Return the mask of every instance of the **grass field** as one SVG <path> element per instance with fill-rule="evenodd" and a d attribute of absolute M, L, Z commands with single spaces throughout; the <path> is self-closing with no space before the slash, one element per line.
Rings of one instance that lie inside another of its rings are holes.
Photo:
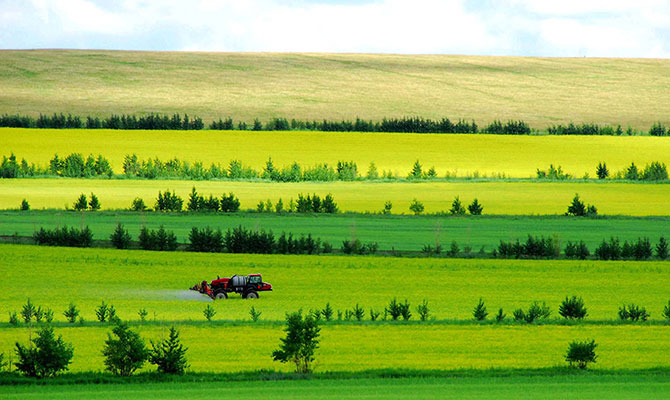
<path fill-rule="evenodd" d="M 668 119 L 665 94 L 670 87 L 669 60 L 635 59 L 547 58 L 324 54 L 185 53 L 38 50 L 34 51 L 1 51 L 0 56 L 0 108 L 1 112 L 31 114 L 61 112 L 104 115 L 112 113 L 187 113 L 208 119 L 230 116 L 237 120 L 267 119 L 277 116 L 302 119 L 350 119 L 358 117 L 378 120 L 384 117 L 409 115 L 474 119 L 482 125 L 496 119 L 524 119 L 536 128 L 572 121 L 629 125 L 646 131 L 655 121 Z"/>
<path fill-rule="evenodd" d="M 154 399 L 199 398 L 209 397 L 212 393 L 242 399 L 290 399 L 299 398 L 322 399 L 362 398 L 371 399 L 499 399 L 504 398 L 527 399 L 562 399 L 569 398 L 592 399 L 645 399 L 660 398 L 670 390 L 670 386 L 664 376 L 633 373 L 598 376 L 589 374 L 560 377 L 507 377 L 427 378 L 286 381 L 271 382 L 171 383 L 120 385 L 91 385 L 0 387 L 0 394 L 6 399 L 88 399 L 92 397 L 103 399 L 123 398 L 130 400 L 150 397 Z"/>
<path fill-rule="evenodd" d="M 20 206 L 22 199 L 26 198 L 33 209 L 50 208 L 64 209 L 66 205 L 70 208 L 81 193 L 89 195 L 93 191 L 99 198 L 103 209 L 128 209 L 134 197 L 142 197 L 149 208 L 154 206 L 158 191 L 173 190 L 186 201 L 193 185 L 200 194 L 220 196 L 231 191 L 240 199 L 242 209 L 255 209 L 259 201 L 271 199 L 274 204 L 281 197 L 285 205 L 300 193 L 307 194 L 315 193 L 321 196 L 332 193 L 341 211 L 367 212 L 379 212 L 383 209 L 385 201 L 392 201 L 394 214 L 409 213 L 409 204 L 415 197 L 425 205 L 425 212 L 432 213 L 449 210 L 454 197 L 458 195 L 465 206 L 477 198 L 484 208 L 484 214 L 534 215 L 564 214 L 576 193 L 587 203 L 596 205 L 600 215 L 632 215 L 636 216 L 669 215 L 670 184 L 639 184 L 584 182 L 519 182 L 493 181 L 473 182 L 467 181 L 410 183 L 367 182 L 293 183 L 223 181 L 178 181 L 82 179 L 22 179 L 0 180 L 0 208 L 15 209 Z"/>
<path fill-rule="evenodd" d="M 614 322 L 619 304 L 634 302 L 648 307 L 652 321 L 660 321 L 662 307 L 667 304 L 670 273 L 666 263 L 565 262 L 398 259 L 336 257 L 181 254 L 34 247 L 4 245 L 0 247 L 0 272 L 4 278 L 0 290 L 0 315 L 19 309 L 27 299 L 56 311 L 57 332 L 74 343 L 76 351 L 72 371 L 102 370 L 100 348 L 110 327 L 96 323 L 93 310 L 102 300 L 115 306 L 121 318 L 138 321 L 137 310 L 147 308 L 150 322 L 136 327 L 146 339 L 159 339 L 173 322 L 181 328 L 183 341 L 190 349 L 192 370 L 219 372 L 275 368 L 288 371 L 291 367 L 274 365 L 269 356 L 283 333 L 281 321 L 288 310 L 321 308 L 329 301 L 336 311 L 351 308 L 356 304 L 381 310 L 392 297 L 408 298 L 413 307 L 426 298 L 436 320 L 428 323 L 337 323 L 324 325 L 317 366 L 322 372 L 384 368 L 445 369 L 472 368 L 531 368 L 559 366 L 569 340 L 595 338 L 600 343 L 598 368 L 631 369 L 667 366 L 670 338 L 666 324 L 621 325 Z M 574 293 L 584 297 L 591 319 L 602 323 L 577 325 L 483 325 L 453 321 L 471 319 L 471 311 L 480 296 L 485 299 L 492 314 L 501 306 L 509 313 L 515 307 L 527 307 L 531 299 L 547 301 L 555 316 L 559 301 Z M 275 290 L 252 302 L 233 297 L 225 301 L 210 302 L 218 312 L 213 323 L 207 323 L 201 313 L 208 300 L 184 289 L 198 281 L 223 275 L 259 271 Z M 29 328 L 15 328 L 4 322 L 0 329 L 0 352 L 10 353 L 15 341 L 27 341 Z M 87 323 L 66 328 L 61 312 L 75 301 Z M 263 312 L 260 323 L 251 323 L 247 313 L 252 305 Z M 424 281 L 422 285 L 407 284 L 413 281 Z"/>
<path fill-rule="evenodd" d="M 30 236 L 41 227 L 52 228 L 65 225 L 79 227 L 83 224 L 90 227 L 96 240 L 108 240 L 118 223 L 122 223 L 136 241 L 142 226 L 157 230 L 162 225 L 167 229 L 173 231 L 181 243 L 187 243 L 192 226 L 219 228 L 223 231 L 242 225 L 248 229 L 259 229 L 270 230 L 278 235 L 282 232 L 316 236 L 338 248 L 345 239 L 357 238 L 364 243 L 377 242 L 382 250 L 419 251 L 427 244 L 434 246 L 437 241 L 446 250 L 455 239 L 462 250 L 468 244 L 476 254 L 483 245 L 488 253 L 497 247 L 501 240 L 523 240 L 529 235 L 559 238 L 563 248 L 568 241 L 584 240 L 592 251 L 605 239 L 614 236 L 630 242 L 640 237 L 648 237 L 654 244 L 661 236 L 670 237 L 669 217 L 644 218 L 622 217 L 596 219 L 558 216 L 551 217 L 503 216 L 462 217 L 427 216 L 423 217 L 343 214 L 329 215 L 269 214 L 249 213 L 227 214 L 221 216 L 205 213 L 150 213 L 104 211 L 93 213 L 85 213 L 61 211 L 0 211 L 0 235 Z"/>
<path fill-rule="evenodd" d="M 419 159 L 426 171 L 434 166 L 440 178 L 448 174 L 462 177 L 475 176 L 504 176 L 516 178 L 535 178 L 537 169 L 547 170 L 550 164 L 561 166 L 565 172 L 581 179 L 587 172 L 594 179 L 597 164 L 605 161 L 612 174 L 623 170 L 633 162 L 641 168 L 654 161 L 670 164 L 670 140 L 664 137 L 573 136 L 566 137 L 538 136 L 412 134 L 309 132 L 162 131 L 57 130 L 0 128 L 0 156 L 13 153 L 31 163 L 46 167 L 56 152 L 61 158 L 75 152 L 96 155 L 101 154 L 110 160 L 116 173 L 123 173 L 122 167 L 124 156 L 135 153 L 142 159 L 159 157 L 163 162 L 175 157 L 190 162 L 200 161 L 208 168 L 213 162 L 227 168 L 230 160 L 239 160 L 261 172 L 270 156 L 276 168 L 288 167 L 295 161 L 307 168 L 324 162 L 334 166 L 339 161 L 356 161 L 360 175 L 365 175 L 371 162 L 375 163 L 380 173 L 389 171 L 402 178 L 407 176 L 415 161 Z"/>
<path fill-rule="evenodd" d="M 661 312 L 670 298 L 666 289 L 670 283 L 669 262 L 628 262 L 434 259 L 409 259 L 377 257 L 248 255 L 179 253 L 0 245 L 0 268 L 3 278 L 0 289 L 0 314 L 4 320 L 10 310 L 19 311 L 29 296 L 36 303 L 57 310 L 55 321 L 65 321 L 61 311 L 74 301 L 87 321 L 95 321 L 94 310 L 102 300 L 115 306 L 121 318 L 138 321 L 137 310 L 145 308 L 160 321 L 187 320 L 204 321 L 202 311 L 209 299 L 186 289 L 201 280 L 235 274 L 262 273 L 265 280 L 273 284 L 275 291 L 266 293 L 255 303 L 234 296 L 228 301 L 212 303 L 218 311 L 217 320 L 249 320 L 248 312 L 252 304 L 263 313 L 262 320 L 282 320 L 286 311 L 320 309 L 329 301 L 335 310 L 352 309 L 358 302 L 367 312 L 371 308 L 382 310 L 393 297 L 409 300 L 413 309 L 424 299 L 428 300 L 434 316 L 439 320 L 453 319 L 468 320 L 480 296 L 485 299 L 492 315 L 501 307 L 510 313 L 514 308 L 527 307 L 532 300 L 546 301 L 556 317 L 558 304 L 568 295 L 581 295 L 587 304 L 590 320 L 615 320 L 620 304 L 633 302 L 646 306 L 653 320 L 663 320 Z M 417 280 L 426 284 L 413 285 L 408 282 Z"/>

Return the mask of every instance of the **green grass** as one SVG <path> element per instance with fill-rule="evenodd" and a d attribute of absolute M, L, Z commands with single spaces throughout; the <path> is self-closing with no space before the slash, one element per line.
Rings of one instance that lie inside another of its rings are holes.
<path fill-rule="evenodd" d="M 320 309 L 329 301 L 335 310 L 351 309 L 358 303 L 368 311 L 371 307 L 381 311 L 393 297 L 410 300 L 413 310 L 424 298 L 428 300 L 433 314 L 437 319 L 469 319 L 479 297 L 483 297 L 492 316 L 501 306 L 510 314 L 515 307 L 527 307 L 532 300 L 546 301 L 556 316 L 559 303 L 568 295 L 582 295 L 588 308 L 590 320 L 614 320 L 620 304 L 634 302 L 648 308 L 652 320 L 662 320 L 661 311 L 669 300 L 666 288 L 670 283 L 669 262 L 631 262 L 437 259 L 412 259 L 377 257 L 250 255 L 246 254 L 212 254 L 129 251 L 110 249 L 82 249 L 13 245 L 0 245 L 0 272 L 3 277 L 0 287 L 0 316 L 5 322 L 9 311 L 19 311 L 27 298 L 56 310 L 56 321 L 64 321 L 62 313 L 71 301 L 78 305 L 87 321 L 95 321 L 94 309 L 102 301 L 115 305 L 121 318 L 138 321 L 137 310 L 147 308 L 150 319 L 167 320 L 205 320 L 201 313 L 208 299 L 186 289 L 198 282 L 235 274 L 262 273 L 265 280 L 273 284 L 275 291 L 262 294 L 257 304 L 234 296 L 229 301 L 212 303 L 218 310 L 217 320 L 249 320 L 248 311 L 252 305 L 263 312 L 262 320 L 283 320 L 286 311 Z M 409 285 L 413 280 L 426 283 Z"/>
<path fill-rule="evenodd" d="M 32 114 L 59 112 L 102 115 L 113 113 L 187 113 L 209 119 L 228 116 L 250 122 L 257 117 L 264 120 L 277 116 L 302 119 L 350 119 L 358 117 L 378 120 L 384 117 L 410 115 L 475 119 L 482 125 L 496 119 L 524 119 L 536 128 L 545 128 L 553 123 L 586 122 L 629 125 L 646 131 L 655 121 L 668 119 L 664 89 L 670 85 L 667 60 L 639 59 L 581 59 L 453 56 L 426 55 L 420 56 L 352 54 L 175 53 L 54 50 L 2 51 L 0 58 L 0 112 Z"/>
<path fill-rule="evenodd" d="M 476 198 L 484 207 L 484 214 L 523 215 L 546 214 L 565 214 L 576 192 L 585 203 L 596 205 L 600 215 L 630 215 L 639 216 L 670 215 L 668 200 L 670 193 L 670 184 L 644 184 L 581 182 L 518 182 L 496 181 L 471 182 L 467 181 L 443 182 L 340 182 L 316 183 L 312 182 L 286 183 L 269 182 L 154 180 L 63 179 L 52 178 L 48 179 L 22 179 L 0 180 L 0 208 L 15 209 L 20 206 L 22 199 L 27 199 L 33 209 L 73 207 L 74 201 L 83 193 L 90 196 L 92 191 L 100 200 L 103 209 L 128 209 L 134 197 L 141 197 L 149 207 L 153 207 L 159 191 L 171 190 L 186 200 L 194 185 L 202 195 L 214 194 L 218 197 L 232 191 L 240 200 L 242 209 L 256 209 L 257 202 L 271 200 L 274 204 L 281 197 L 286 206 L 290 199 L 296 200 L 299 193 L 305 195 L 315 193 L 322 197 L 331 192 L 341 211 L 368 212 L 381 212 L 386 201 L 392 201 L 394 214 L 410 214 L 409 205 L 414 197 L 423 203 L 427 213 L 448 212 L 454 199 L 457 195 L 466 206 Z"/>
<path fill-rule="evenodd" d="M 288 381 L 229 382 L 207 383 L 157 383 L 151 384 L 0 387 L 0 394 L 6 399 L 87 399 L 93 396 L 100 399 L 114 398 L 141 399 L 208 398 L 214 393 L 223 397 L 232 397 L 240 399 L 287 399 L 302 398 L 325 399 L 359 398 L 374 399 L 499 399 L 503 398 L 528 399 L 563 399 L 567 397 L 585 399 L 645 399 L 665 397 L 670 389 L 670 385 L 662 375 L 632 374 L 595 375 L 587 374 L 556 377 L 552 376 L 472 377 L 444 378 L 411 378 L 383 379 L 379 378 Z"/>
<path fill-rule="evenodd" d="M 452 241 L 457 241 L 462 251 L 467 244 L 475 254 L 484 246 L 486 252 L 491 252 L 502 241 L 525 240 L 528 234 L 536 236 L 557 237 L 564 248 L 568 241 L 584 240 L 592 252 L 603 240 L 613 236 L 631 242 L 640 237 L 648 237 L 654 245 L 661 236 L 670 236 L 669 217 L 612 217 L 596 219 L 558 216 L 493 216 L 469 217 L 374 215 L 351 214 L 319 215 L 242 213 L 221 215 L 205 213 L 143 213 L 124 211 L 104 211 L 93 213 L 84 213 L 49 210 L 39 211 L 0 211 L 0 235 L 30 236 L 41 227 L 52 228 L 65 225 L 79 227 L 83 224 L 92 228 L 95 240 L 108 240 L 118 223 L 122 223 L 136 241 L 142 225 L 155 230 L 161 225 L 175 233 L 180 243 L 187 243 L 192 226 L 219 228 L 224 231 L 241 225 L 249 229 L 271 230 L 278 235 L 282 232 L 305 235 L 310 234 L 330 243 L 337 249 L 341 246 L 342 241 L 354 237 L 364 242 L 377 242 L 382 250 L 420 251 L 427 244 L 434 246 L 437 240 L 446 252 Z"/>
<path fill-rule="evenodd" d="M 59 248 L 0 245 L 0 315 L 4 316 L 0 329 L 0 353 L 11 354 L 15 341 L 26 342 L 31 334 L 27 326 L 14 327 L 5 322 L 10 312 L 19 311 L 29 297 L 34 304 L 55 310 L 56 332 L 75 345 L 72 372 L 98 371 L 104 368 L 100 349 L 111 327 L 96 322 L 94 310 L 103 300 L 115 307 L 120 317 L 131 322 L 147 341 L 163 338 L 171 324 L 179 326 L 183 342 L 188 348 L 192 372 L 227 372 L 272 369 L 288 372 L 291 367 L 272 362 L 270 355 L 280 341 L 286 311 L 321 309 L 328 301 L 336 313 L 360 304 L 368 314 L 370 307 L 381 312 L 392 297 L 409 300 L 414 318 L 409 322 L 325 323 L 316 367 L 319 372 L 391 368 L 428 369 L 544 368 L 562 365 L 566 347 L 571 340 L 593 338 L 599 343 L 597 369 L 632 369 L 666 367 L 670 341 L 661 312 L 668 301 L 666 288 L 670 285 L 668 262 L 612 262 L 406 259 L 354 257 L 227 255 Z M 501 306 L 509 316 L 515 307 L 527 308 L 532 300 L 546 301 L 556 319 L 559 302 L 573 293 L 584 298 L 592 324 L 563 324 L 557 319 L 541 325 L 473 323 L 471 312 L 480 297 L 484 298 L 491 317 Z M 186 288 L 204 279 L 259 271 L 275 289 L 254 302 L 235 297 L 215 302 Z M 616 322 L 618 306 L 632 302 L 642 305 L 651 313 L 650 323 L 634 325 Z M 68 325 L 61 313 L 73 301 L 81 311 L 86 323 Z M 427 298 L 434 322 L 416 322 L 416 305 Z M 212 323 L 206 323 L 201 311 L 210 303 L 217 312 Z M 248 313 L 251 306 L 262 312 L 260 323 L 252 323 Z M 150 322 L 140 324 L 137 310 L 146 308 Z"/>

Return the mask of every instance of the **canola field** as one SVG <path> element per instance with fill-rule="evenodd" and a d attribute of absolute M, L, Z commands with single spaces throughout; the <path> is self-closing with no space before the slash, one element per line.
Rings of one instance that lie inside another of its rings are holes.
<path fill-rule="evenodd" d="M 298 194 L 317 194 L 322 197 L 331 192 L 341 212 L 381 212 L 386 201 L 392 201 L 394 214 L 410 214 L 409 205 L 415 197 L 425 205 L 425 213 L 448 212 L 454 199 L 457 195 L 466 206 L 476 198 L 484 206 L 484 214 L 521 215 L 543 215 L 564 214 L 577 192 L 585 203 L 596 205 L 600 215 L 630 215 L 635 216 L 670 215 L 670 184 L 640 184 L 585 182 L 510 182 L 506 181 L 398 182 L 322 182 L 280 183 L 272 182 L 153 180 L 126 180 L 48 178 L 44 179 L 22 179 L 0 180 L 0 209 L 17 209 L 25 197 L 33 209 L 51 208 L 58 209 L 72 208 L 75 200 L 82 194 L 95 193 L 100 200 L 103 210 L 128 209 L 136 196 L 142 198 L 147 206 L 153 207 L 159 191 L 172 190 L 186 201 L 194 185 L 200 194 L 220 196 L 225 193 L 233 192 L 240 200 L 242 209 L 256 209 L 257 202 L 270 200 L 275 204 L 280 197 L 286 206 L 291 198 L 296 201 Z"/>
<path fill-rule="evenodd" d="M 250 123 L 256 118 L 266 121 L 275 116 L 307 120 L 374 119 L 415 115 L 432 118 L 473 119 L 481 126 L 495 120 L 522 119 L 538 130 L 557 123 L 593 123 L 628 126 L 645 131 L 656 121 L 668 122 L 666 87 L 670 84 L 667 59 L 646 59 L 498 57 L 435 55 L 336 54 L 312 53 L 210 53 L 78 50 L 9 50 L 0 52 L 0 111 L 34 115 L 67 112 L 79 115 L 144 114 L 154 112 L 196 115 L 208 121 L 229 116 Z"/>
<path fill-rule="evenodd" d="M 364 257 L 223 255 L 59 248 L 1 245 L 0 250 L 0 272 L 4 278 L 0 290 L 0 316 L 18 310 L 27 301 L 55 310 L 56 331 L 75 345 L 72 371 L 103 370 L 100 350 L 110 326 L 95 322 L 94 309 L 103 301 L 114 306 L 121 319 L 132 321 L 145 339 L 159 340 L 171 324 L 179 325 L 193 371 L 230 372 L 265 368 L 289 371 L 290 367 L 276 365 L 269 357 L 282 335 L 284 313 L 289 311 L 319 309 L 330 303 L 336 313 L 360 304 L 366 311 L 366 322 L 334 322 L 323 325 L 318 371 L 338 371 L 389 368 L 429 369 L 550 367 L 562 364 L 566 344 L 573 339 L 596 338 L 600 344 L 598 369 L 635 369 L 666 366 L 670 342 L 667 325 L 659 323 L 663 306 L 669 301 L 666 289 L 670 283 L 668 262 L 636 262 L 468 260 L 398 259 Z M 254 302 L 237 297 L 215 302 L 185 288 L 200 280 L 259 271 L 275 289 Z M 492 316 L 502 306 L 510 319 L 513 308 L 527 307 L 532 299 L 546 301 L 553 311 L 548 325 L 480 324 L 472 322 L 471 312 L 480 296 L 484 298 Z M 575 294 L 584 297 L 592 323 L 558 326 L 557 306 L 565 296 Z M 392 297 L 410 301 L 414 315 L 410 322 L 368 321 L 367 313 L 370 307 L 380 312 Z M 617 324 L 617 306 L 631 301 L 646 306 L 651 315 L 650 323 L 639 325 Z M 27 341 L 30 329 L 0 324 L 0 352 L 10 353 L 15 341 Z M 73 301 L 82 311 L 84 324 L 68 325 L 61 313 Z M 428 300 L 434 320 L 419 322 L 413 308 L 424 299 Z M 207 322 L 201 312 L 208 303 L 218 311 L 212 322 Z M 251 305 L 263 313 L 259 322 L 253 323 L 248 314 Z M 136 312 L 141 308 L 148 310 L 148 322 L 141 323 Z"/>
<path fill-rule="evenodd" d="M 359 175 L 365 175 L 371 162 L 375 163 L 380 175 L 386 170 L 403 179 L 409 174 L 415 161 L 419 160 L 425 171 L 434 166 L 439 176 L 486 177 L 535 178 L 537 169 L 546 170 L 550 164 L 562 167 L 563 171 L 581 179 L 587 173 L 594 179 L 598 163 L 605 162 L 612 174 L 626 168 L 633 162 L 640 168 L 654 161 L 670 164 L 670 140 L 664 137 L 636 136 L 531 136 L 381 133 L 210 131 L 164 131 L 66 130 L 0 128 L 0 156 L 14 153 L 19 159 L 24 158 L 30 163 L 46 166 L 56 153 L 62 158 L 72 153 L 102 155 L 110 160 L 115 173 L 121 174 L 124 156 L 136 153 L 140 159 L 157 158 L 166 161 L 175 157 L 192 163 L 198 161 L 209 167 L 213 162 L 227 169 L 229 161 L 238 160 L 258 171 L 263 169 L 267 160 L 271 157 L 276 168 L 288 167 L 295 161 L 305 168 L 324 163 L 334 166 L 340 161 L 354 161 L 358 164 Z"/>

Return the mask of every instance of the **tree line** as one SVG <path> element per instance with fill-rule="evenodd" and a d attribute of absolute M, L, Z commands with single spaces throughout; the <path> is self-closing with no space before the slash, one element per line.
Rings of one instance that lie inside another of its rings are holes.
<path fill-rule="evenodd" d="M 290 131 L 358 132 L 429 133 L 475 134 L 479 133 L 513 135 L 529 135 L 534 132 L 527 123 L 521 120 L 510 120 L 506 122 L 496 120 L 481 128 L 473 121 L 469 122 L 461 119 L 455 122 L 446 117 L 434 120 L 429 118 L 418 117 L 384 118 L 380 121 L 365 120 L 358 118 L 354 120 L 299 120 L 280 117 L 273 118 L 264 123 L 257 119 L 250 123 L 243 121 L 234 122 L 232 118 L 214 120 L 206 125 L 200 117 L 176 114 L 171 116 L 159 114 L 137 115 L 113 114 L 107 117 L 88 116 L 84 117 L 54 113 L 53 115 L 40 114 L 38 118 L 16 114 L 12 115 L 6 114 L 0 116 L 0 127 L 59 129 L 111 129 L 134 130 L 200 130 L 208 128 L 212 130 L 269 131 Z M 559 124 L 547 127 L 546 132 L 551 135 L 606 135 L 610 136 L 637 135 L 641 134 L 630 126 L 625 129 L 620 125 L 612 126 L 586 123 L 576 124 L 572 122 L 566 125 Z M 670 132 L 661 122 L 657 122 L 647 131 L 650 136 L 669 136 Z"/>

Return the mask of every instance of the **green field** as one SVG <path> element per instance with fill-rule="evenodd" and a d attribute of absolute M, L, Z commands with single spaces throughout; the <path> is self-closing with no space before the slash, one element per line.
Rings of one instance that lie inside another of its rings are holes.
<path fill-rule="evenodd" d="M 569 241 L 584 240 L 592 252 L 603 240 L 613 236 L 630 242 L 646 236 L 654 243 L 662 236 L 670 237 L 669 217 L 612 217 L 596 219 L 558 216 L 549 217 L 513 216 L 490 216 L 470 217 L 375 215 L 348 214 L 322 215 L 247 213 L 218 215 L 206 213 L 142 213 L 126 211 L 104 211 L 93 213 L 85 213 L 49 210 L 45 211 L 0 211 L 0 235 L 32 236 L 40 227 L 53 228 L 60 226 L 90 226 L 96 240 L 108 240 L 118 223 L 122 223 L 136 241 L 142 226 L 157 230 L 161 225 L 175 233 L 180 243 L 187 243 L 192 226 L 202 228 L 206 227 L 219 228 L 223 231 L 240 225 L 252 230 L 259 229 L 269 230 L 278 235 L 282 232 L 306 235 L 311 234 L 339 248 L 343 240 L 355 238 L 365 242 L 377 242 L 382 250 L 419 251 L 424 245 L 440 243 L 445 250 L 453 240 L 457 241 L 462 250 L 468 244 L 476 254 L 483 245 L 488 253 L 502 241 L 524 240 L 528 235 L 558 238 L 563 247 Z"/>
<path fill-rule="evenodd" d="M 589 374 L 558 377 L 546 376 L 518 377 L 413 378 L 387 379 L 365 379 L 245 382 L 132 384 L 126 385 L 89 385 L 0 387 L 0 394 L 6 399 L 88 399 L 94 396 L 99 399 L 144 399 L 148 397 L 155 399 L 194 398 L 206 398 L 214 394 L 241 399 L 290 399 L 299 398 L 322 399 L 360 398 L 371 399 L 499 399 L 503 398 L 526 399 L 563 399 L 567 398 L 592 399 L 638 399 L 643 400 L 662 397 L 670 388 L 665 376 L 658 374 L 631 374 L 593 375 Z"/>
<path fill-rule="evenodd" d="M 664 137 L 592 136 L 530 136 L 379 133 L 194 131 L 59 130 L 0 128 L 0 156 L 13 153 L 18 157 L 41 166 L 47 166 L 56 153 L 62 158 L 72 153 L 102 155 L 109 159 L 115 172 L 121 174 L 124 156 L 136 153 L 140 159 L 158 158 L 164 162 L 175 157 L 191 163 L 198 161 L 208 168 L 212 163 L 220 164 L 225 170 L 231 160 L 238 160 L 260 172 L 270 156 L 276 168 L 287 168 L 294 162 L 300 163 L 303 168 L 325 163 L 335 167 L 338 161 L 353 161 L 357 163 L 359 175 L 366 176 L 371 161 L 375 163 L 380 176 L 385 170 L 405 179 L 418 159 L 426 171 L 433 166 L 440 178 L 446 175 L 462 177 L 490 177 L 535 178 L 537 169 L 547 170 L 551 164 L 580 179 L 587 173 L 594 179 L 598 163 L 605 162 L 612 174 L 625 169 L 633 162 L 640 168 L 654 161 L 670 164 L 670 140 Z"/>
<path fill-rule="evenodd" d="M 176 383 L 121 385 L 95 385 L 0 388 L 5 399 L 39 399 L 47 397 L 51 399 L 86 399 L 92 396 L 102 399 L 112 398 L 143 399 L 149 396 L 156 399 L 166 399 L 210 396 L 212 392 L 242 399 L 292 399 L 297 397 L 319 399 L 363 398 L 370 399 L 433 399 L 437 397 L 444 399 L 498 399 L 502 398 L 529 399 L 563 399 L 569 396 L 584 399 L 646 399 L 655 398 L 668 390 L 669 384 L 660 376 L 631 375 L 549 377 L 475 378 L 447 378 L 331 380 L 276 382 L 189 383 Z"/>
<path fill-rule="evenodd" d="M 224 255 L 60 248 L 2 245 L 0 249 L 0 272 L 4 278 L 0 290 L 0 316 L 19 309 L 29 296 L 34 303 L 56 310 L 57 332 L 76 344 L 72 371 L 102 370 L 101 344 L 110 328 L 95 322 L 94 309 L 102 301 L 114 305 L 120 317 L 138 323 L 137 310 L 147 308 L 150 321 L 137 327 L 146 339 L 159 339 L 173 323 L 181 327 L 184 342 L 191 350 L 192 371 L 217 372 L 277 368 L 288 371 L 290 367 L 275 365 L 269 355 L 283 332 L 281 321 L 286 311 L 321 309 L 328 301 L 337 312 L 359 305 L 381 311 L 392 297 L 407 298 L 413 307 L 427 298 L 434 318 L 431 322 L 337 322 L 324 325 L 317 367 L 322 371 L 340 371 L 384 368 L 444 369 L 501 367 L 510 369 L 560 366 L 567 342 L 573 339 L 596 338 L 600 344 L 597 368 L 632 369 L 667 366 L 670 337 L 661 313 L 668 300 L 667 288 L 670 283 L 668 262 L 615 262 L 398 259 L 355 257 Z M 558 305 L 565 296 L 576 294 L 584 297 L 592 323 L 560 325 L 558 319 L 551 319 L 547 325 L 481 324 L 472 322 L 471 309 L 482 296 L 493 315 L 501 306 L 509 315 L 514 308 L 527 307 L 532 300 L 546 301 L 556 318 Z M 204 279 L 259 271 L 275 288 L 256 301 L 246 301 L 234 296 L 227 300 L 214 302 L 185 288 Z M 616 322 L 618 305 L 632 302 L 645 306 L 651 315 L 651 324 L 623 325 Z M 14 328 L 5 322 L 0 327 L 0 352 L 9 353 L 16 340 L 26 341 L 30 332 L 26 327 Z M 61 313 L 71 301 L 78 305 L 87 323 L 68 327 Z M 207 323 L 201 313 L 208 301 L 218 311 L 213 323 Z M 263 313 L 259 323 L 252 323 L 247 313 L 252 305 Z M 231 356 L 219 357 L 212 347 Z"/>
<path fill-rule="evenodd" d="M 433 118 L 474 119 L 482 125 L 496 119 L 522 119 L 539 129 L 557 123 L 582 122 L 630 126 L 646 131 L 656 121 L 668 121 L 666 92 L 670 87 L 669 60 L 636 59 L 480 57 L 427 55 L 423 56 L 350 54 L 193 53 L 48 50 L 2 51 L 0 55 L 0 108 L 1 112 L 31 114 L 61 112 L 77 114 L 108 115 L 112 113 L 175 113 L 197 115 L 209 120 L 228 116 L 249 122 L 256 118 L 266 120 L 278 116 L 308 120 L 361 118 L 379 120 L 385 117 L 416 115 Z"/>
<path fill-rule="evenodd" d="M 587 203 L 596 205 L 600 215 L 628 215 L 639 216 L 670 215 L 670 185 L 585 182 L 523 182 L 493 181 L 413 182 L 337 182 L 319 183 L 311 182 L 291 183 L 224 181 L 182 181 L 83 179 L 22 179 L 0 180 L 0 209 L 17 209 L 23 198 L 27 199 L 33 209 L 52 208 L 58 209 L 71 208 L 80 194 L 95 193 L 99 198 L 103 209 L 128 209 L 134 197 L 142 197 L 149 208 L 154 206 L 158 191 L 172 190 L 187 201 L 192 187 L 196 187 L 200 194 L 220 196 L 231 191 L 240 199 L 242 209 L 255 209 L 260 200 L 265 201 L 269 199 L 275 204 L 280 197 L 286 206 L 290 199 L 296 200 L 298 195 L 316 193 L 322 197 L 331 192 L 341 211 L 366 212 L 381 212 L 386 201 L 392 201 L 394 214 L 410 214 L 409 205 L 414 197 L 424 204 L 426 213 L 448 212 L 454 199 L 457 195 L 466 206 L 476 197 L 484 208 L 484 214 L 522 215 L 541 215 L 564 214 L 576 193 Z"/>

